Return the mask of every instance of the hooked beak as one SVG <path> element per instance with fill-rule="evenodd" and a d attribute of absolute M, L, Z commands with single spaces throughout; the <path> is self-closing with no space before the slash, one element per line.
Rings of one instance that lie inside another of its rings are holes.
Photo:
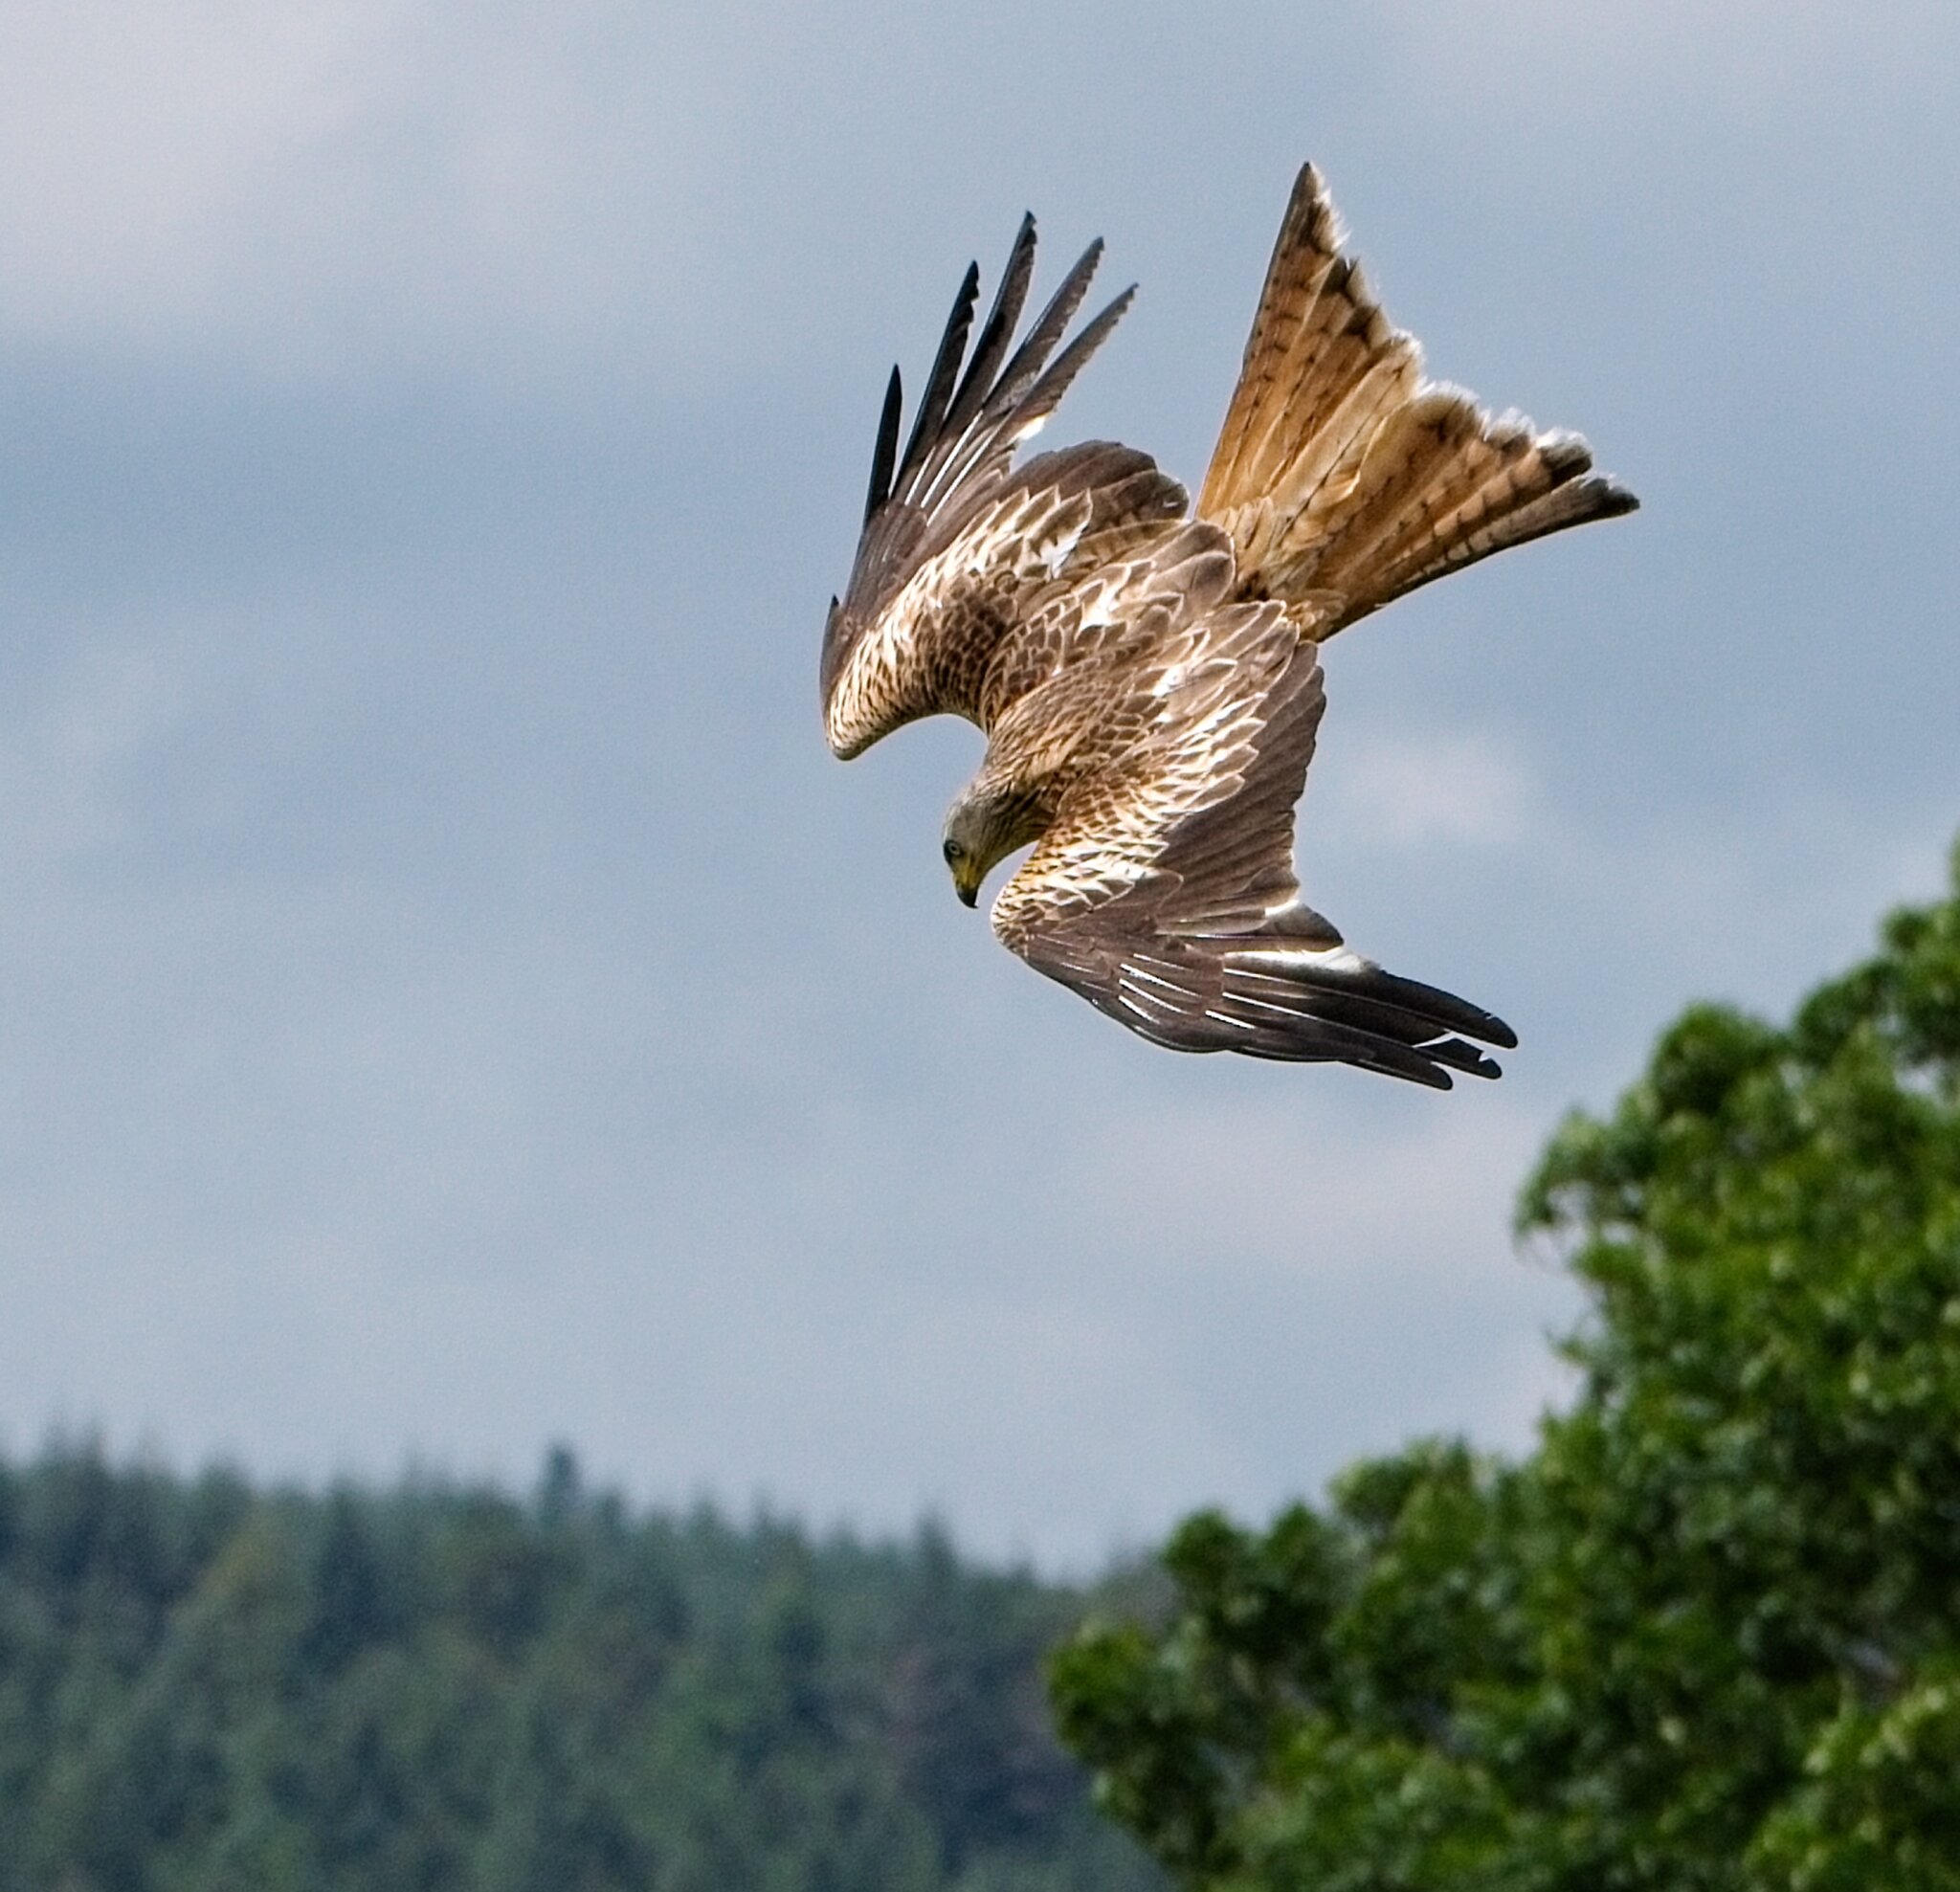
<path fill-rule="evenodd" d="M 978 881 L 955 876 L 955 888 L 957 896 L 963 904 L 969 908 L 976 906 L 979 888 Z"/>

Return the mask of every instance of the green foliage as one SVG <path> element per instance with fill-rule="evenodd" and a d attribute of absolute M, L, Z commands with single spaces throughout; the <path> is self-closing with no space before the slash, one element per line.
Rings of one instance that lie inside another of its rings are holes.
<path fill-rule="evenodd" d="M 1065 1739 L 1095 1769 L 1101 1800 L 1188 1885 L 1330 1892 L 1960 1892 L 1960 849 L 1951 899 L 1889 920 L 1878 957 L 1815 993 L 1781 1030 L 1715 1006 L 1692 1009 L 1659 1041 L 1646 1074 L 1604 1122 L 1576 1115 L 1560 1130 L 1523 1194 L 1521 1229 L 1562 1248 L 1592 1297 L 1592 1314 L 1566 1348 L 1583 1376 L 1572 1411 L 1546 1421 L 1535 1455 L 1509 1465 L 1433 1443 L 1348 1474 L 1323 1511 L 1294 1510 L 1262 1534 L 1204 1515 L 1184 1525 L 1165 1553 L 1178 1601 L 1164 1623 L 1089 1627 L 1053 1660 L 1052 1684 Z"/>
<path fill-rule="evenodd" d="M 1143 1892 L 1158 1875 L 1088 1810 L 1080 1775 L 1049 1734 L 1037 1659 L 1080 1614 L 1081 1598 L 1029 1578 L 973 1570 L 932 1530 L 905 1547 L 819 1542 L 767 1519 L 739 1531 L 705 1510 L 684 1520 L 637 1516 L 583 1490 L 568 1454 L 553 1453 L 532 1504 L 474 1489 L 260 1495 L 224 1475 L 189 1482 L 69 1447 L 0 1475 L 0 1892 L 321 1892 L 377 1887 L 481 1892 Z"/>

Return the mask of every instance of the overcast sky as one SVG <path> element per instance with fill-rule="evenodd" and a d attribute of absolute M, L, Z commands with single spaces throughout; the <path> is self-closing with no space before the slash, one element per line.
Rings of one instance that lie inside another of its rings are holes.
<path fill-rule="evenodd" d="M 1257 1517 L 1355 1457 L 1439 1428 L 1515 1447 L 1562 1384 L 1544 1339 L 1577 1303 L 1506 1232 L 1517 1182 L 1567 1106 L 1607 1104 L 1683 1002 L 1713 995 L 1773 1011 L 1863 949 L 1882 907 L 1933 893 L 1960 810 L 1960 13 L 1946 0 L 1869 6 L 1487 0 L 1246 8 L 805 6 L 40 4 L 5 0 L 0 23 L 0 1442 L 22 1453 L 60 1426 L 189 1466 L 221 1454 L 267 1474 L 390 1476 L 410 1463 L 528 1483 L 551 1439 L 644 1500 L 768 1501 L 818 1523 L 901 1529 L 930 1506 L 974 1549 L 1080 1569 L 1206 1502 Z M 980 743 L 965 725 L 922 725 L 842 768 L 820 742 L 814 675 L 824 604 L 847 574 L 883 374 L 897 356 L 917 382 L 968 257 L 995 270 L 1024 208 L 1042 218 L 1044 282 L 1095 234 L 1140 301 L 1050 431 L 1127 439 L 1196 482 L 1296 164 L 1325 169 L 1392 316 L 1424 339 L 1433 372 L 1588 436 L 1646 509 L 1453 577 L 1341 638 L 1302 835 L 1306 892 L 1366 952 L 1502 1012 L 1524 1039 L 1503 1082 L 1438 1096 L 1354 1073 L 1163 1054 L 1020 967 L 949 893 L 938 826 Z"/>

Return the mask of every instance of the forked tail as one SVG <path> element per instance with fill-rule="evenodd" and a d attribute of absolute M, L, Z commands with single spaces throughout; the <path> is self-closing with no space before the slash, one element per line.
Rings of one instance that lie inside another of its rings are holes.
<path fill-rule="evenodd" d="M 1390 323 L 1369 290 L 1359 264 L 1340 254 L 1343 232 L 1324 184 L 1309 164 L 1299 174 L 1269 268 L 1239 377 L 1196 508 L 1232 536 L 1245 590 L 1306 606 L 1319 639 L 1436 577 L 1513 545 L 1637 507 L 1635 495 L 1592 469 L 1591 450 L 1575 433 L 1539 432 L 1514 412 L 1493 418 L 1463 390 L 1424 380 L 1418 343 Z"/>

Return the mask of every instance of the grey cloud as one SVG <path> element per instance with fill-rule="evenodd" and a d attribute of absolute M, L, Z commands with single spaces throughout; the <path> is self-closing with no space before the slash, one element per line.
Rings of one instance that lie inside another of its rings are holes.
<path fill-rule="evenodd" d="M 1951 823 L 1956 575 L 1943 511 L 1954 481 L 1953 132 L 1927 87 L 1956 29 L 1903 7 L 1891 39 L 1811 9 L 1667 10 L 1666 31 L 1610 8 L 1254 9 L 1199 40 L 1182 12 L 723 10 L 711 15 L 494 10 L 463 28 L 381 5 L 242 32 L 189 8 L 110 48 L 30 9 L 33 60 L 0 78 L 0 151 L 58 159 L 48 193 L 0 183 L 0 966 L 10 996 L 0 1086 L 0 1429 L 22 1444 L 56 1418 L 281 1470 L 390 1469 L 412 1456 L 523 1478 L 556 1435 L 644 1496 L 732 1495 L 895 1525 L 932 1502 L 975 1544 L 1080 1562 L 1212 1498 L 1256 1512 L 1417 1427 L 1516 1443 L 1560 1382 L 1540 1340 L 1570 1290 L 1508 1253 L 1508 1195 L 1568 1102 L 1607 1100 L 1672 1010 L 1704 991 L 1772 1006 L 1860 949 L 1878 907 L 1931 886 Z M 1145 297 L 1056 430 L 1133 438 L 1188 477 L 1202 467 L 1291 166 L 1321 158 L 1394 314 L 1424 336 L 1435 371 L 1587 433 L 1648 502 L 1637 519 L 1492 563 L 1343 636 L 1301 843 L 1310 894 L 1370 952 L 1504 1011 L 1526 1041 L 1501 1089 L 1434 1100 L 1352 1078 L 1157 1056 L 1011 961 L 949 897 L 934 847 L 940 812 L 977 752 L 972 730 L 922 726 L 844 770 L 821 752 L 813 695 L 822 602 L 843 578 L 884 367 L 921 367 L 960 268 L 1040 211 L 1051 267 L 1098 230 Z M 1470 838 L 1367 804 L 1383 756 L 1438 774 L 1494 755 L 1525 785 Z"/>

